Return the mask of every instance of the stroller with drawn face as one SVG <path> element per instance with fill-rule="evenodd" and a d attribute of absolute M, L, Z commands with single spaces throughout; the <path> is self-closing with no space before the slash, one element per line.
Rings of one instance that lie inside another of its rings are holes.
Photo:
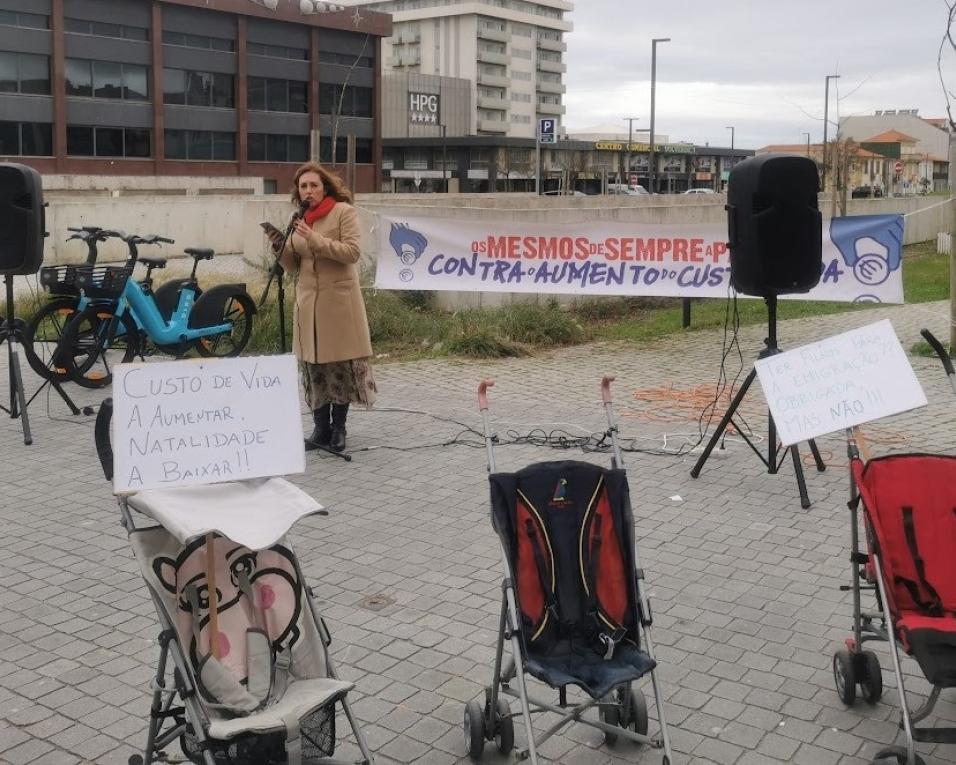
<path fill-rule="evenodd" d="M 297 520 L 311 514 L 326 514 L 319 504 L 284 479 L 272 478 L 234 483 L 151 490 L 118 499 L 121 515 L 160 622 L 160 656 L 153 686 L 153 698 L 144 755 L 130 756 L 130 765 L 167 761 L 166 747 L 177 739 L 188 760 L 204 765 L 324 765 L 373 762 L 346 698 L 354 684 L 337 678 L 327 652 L 331 636 L 318 612 L 286 533 Z M 360 760 L 334 760 L 336 706 L 341 705 L 362 756 Z M 107 399 L 96 421 L 96 446 L 105 475 L 112 479 L 113 459 L 108 433 L 113 403 Z M 149 517 L 156 524 L 137 526 L 133 514 Z"/>
<path fill-rule="evenodd" d="M 851 476 L 851 542 L 852 584 L 847 588 L 853 595 L 853 634 L 833 656 L 833 672 L 837 692 L 845 705 L 854 704 L 858 685 L 867 704 L 876 704 L 883 694 L 882 671 L 877 653 L 862 648 L 867 641 L 888 641 L 901 709 L 900 726 L 905 736 L 905 746 L 888 746 L 877 752 L 872 765 L 923 765 L 915 747 L 916 742 L 956 743 L 956 727 L 915 727 L 931 714 L 943 688 L 956 688 L 956 555 L 952 546 L 956 538 L 956 456 L 931 454 L 901 454 L 863 459 L 854 431 L 847 431 Z M 914 712 L 909 708 L 898 647 L 914 659 L 932 688 L 926 702 Z M 939 355 L 956 393 L 953 365 L 940 342 L 925 329 L 922 334 Z M 877 611 L 864 611 L 861 602 L 861 590 L 875 591 Z M 862 504 L 867 553 L 860 550 L 858 511 Z"/>
<path fill-rule="evenodd" d="M 492 682 L 481 699 L 467 703 L 464 714 L 465 743 L 473 760 L 481 757 L 485 741 L 494 741 L 502 755 L 514 748 L 514 722 L 506 696 L 518 698 L 528 746 L 517 757 L 537 763 L 537 748 L 566 725 L 574 721 L 600 729 L 609 746 L 620 737 L 663 750 L 663 764 L 670 765 L 672 757 L 650 634 L 652 618 L 637 557 L 628 488 L 611 405 L 609 377 L 602 380 L 602 395 L 609 425 L 607 433 L 613 450 L 612 469 L 579 461 L 558 461 L 533 464 L 516 473 L 496 473 L 486 391 L 492 381 L 481 382 L 478 394 L 490 472 L 492 523 L 502 545 L 506 572 Z M 648 709 L 643 695 L 633 682 L 650 674 L 657 709 L 658 736 L 648 736 Z M 557 704 L 531 698 L 526 689 L 526 672 L 558 692 Z M 553 712 L 560 718 L 535 739 L 531 721 L 531 712 Z M 579 686 L 590 698 L 578 704 L 568 704 L 567 686 Z M 512 657 L 503 664 L 504 642 L 511 642 Z M 599 711 L 597 720 L 583 716 L 593 706 Z"/>

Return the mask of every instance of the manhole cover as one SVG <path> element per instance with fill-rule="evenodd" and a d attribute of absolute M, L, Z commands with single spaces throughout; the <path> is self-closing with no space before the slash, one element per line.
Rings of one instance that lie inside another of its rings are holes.
<path fill-rule="evenodd" d="M 387 595 L 379 593 L 367 596 L 360 601 L 359 605 L 364 608 L 373 611 L 380 611 L 395 603 L 395 599 Z"/>

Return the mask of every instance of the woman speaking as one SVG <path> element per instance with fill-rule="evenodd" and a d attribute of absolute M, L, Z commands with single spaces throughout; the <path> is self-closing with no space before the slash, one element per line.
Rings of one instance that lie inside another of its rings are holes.
<path fill-rule="evenodd" d="M 305 399 L 312 412 L 315 426 L 305 445 L 306 450 L 313 450 L 318 445 L 340 453 L 346 446 L 346 420 L 350 403 L 373 405 L 377 391 L 372 372 L 370 336 L 357 263 L 360 257 L 360 231 L 351 193 L 338 178 L 315 163 L 308 162 L 295 172 L 292 200 L 297 209 L 304 209 L 280 257 L 281 267 L 297 275 L 293 329 L 293 352 L 302 364 Z M 273 229 L 269 234 L 273 247 L 278 248 L 282 242 L 282 233 Z"/>

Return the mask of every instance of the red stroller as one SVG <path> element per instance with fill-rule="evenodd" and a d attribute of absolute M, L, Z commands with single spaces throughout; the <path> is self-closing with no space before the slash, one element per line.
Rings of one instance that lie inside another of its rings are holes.
<path fill-rule="evenodd" d="M 875 705 L 882 695 L 882 676 L 877 654 L 861 647 L 868 640 L 888 640 L 901 703 L 901 727 L 906 735 L 906 746 L 892 746 L 879 751 L 873 761 L 922 765 L 923 761 L 915 752 L 915 742 L 956 743 L 956 727 L 913 727 L 931 713 L 943 688 L 956 687 L 956 557 L 951 546 L 956 537 L 956 457 L 930 454 L 904 454 L 874 458 L 863 464 L 853 431 L 846 432 L 851 472 L 851 548 L 854 633 L 834 655 L 833 672 L 837 691 L 845 705 L 853 704 L 859 684 L 864 700 Z M 914 658 L 933 689 L 924 705 L 911 713 L 907 702 L 897 645 Z M 922 334 L 938 352 L 956 392 L 953 365 L 937 339 L 924 329 Z M 861 609 L 861 589 L 875 589 L 878 611 L 866 612 Z M 868 553 L 860 552 L 857 508 L 862 500 Z"/>
<path fill-rule="evenodd" d="M 637 556 L 629 494 L 611 406 L 609 377 L 604 378 L 601 386 L 613 456 L 611 469 L 580 461 L 558 461 L 533 464 L 516 473 L 496 473 L 486 391 L 492 381 L 481 382 L 478 395 L 490 471 L 492 522 L 503 548 L 506 577 L 502 583 L 502 603 L 492 684 L 485 688 L 484 698 L 467 703 L 464 714 L 464 736 L 470 757 L 480 759 L 486 741 L 494 740 L 503 755 L 514 748 L 514 721 L 505 695 L 519 699 L 528 746 L 516 756 L 537 763 L 537 747 L 572 721 L 600 728 L 608 745 L 613 745 L 619 736 L 663 750 L 663 764 L 670 765 L 672 758 L 650 633 L 652 617 Z M 648 709 L 643 695 L 633 682 L 650 674 L 659 725 L 658 736 L 648 736 Z M 557 705 L 529 697 L 526 686 L 526 672 L 558 692 Z M 531 712 L 553 712 L 560 717 L 535 739 L 531 722 Z M 568 704 L 566 688 L 575 684 L 591 697 L 579 704 Z M 505 641 L 511 642 L 512 657 L 503 665 Z M 582 716 L 591 707 L 598 707 L 598 720 Z"/>

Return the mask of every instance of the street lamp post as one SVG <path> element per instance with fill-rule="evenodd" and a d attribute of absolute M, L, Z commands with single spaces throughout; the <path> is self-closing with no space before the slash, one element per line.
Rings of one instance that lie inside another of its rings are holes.
<path fill-rule="evenodd" d="M 831 79 L 838 79 L 841 75 L 827 75 L 825 78 L 825 104 L 823 134 L 823 152 L 822 179 L 821 183 L 823 192 L 826 193 L 826 180 L 828 161 L 828 147 L 827 143 L 828 127 L 828 110 L 829 88 L 829 83 Z"/>
<path fill-rule="evenodd" d="M 626 151 L 625 184 L 630 187 L 631 154 L 631 146 L 633 139 L 633 129 L 632 131 L 633 122 L 638 120 L 640 118 L 633 117 L 624 118 L 628 123 L 628 143 Z"/>
<path fill-rule="evenodd" d="M 652 193 L 656 192 L 655 163 L 655 102 L 656 80 L 656 48 L 658 43 L 670 41 L 670 38 L 653 38 L 652 44 L 651 98 L 650 111 L 649 146 L 649 186 L 648 191 Z"/>
<path fill-rule="evenodd" d="M 805 131 L 801 131 L 801 135 L 806 136 L 806 154 L 809 159 L 810 156 L 810 133 Z"/>
<path fill-rule="evenodd" d="M 442 146 L 442 157 L 443 191 L 446 195 L 448 192 L 449 183 L 447 169 L 447 152 L 446 131 L 447 127 L 445 124 L 441 124 Z"/>
<path fill-rule="evenodd" d="M 726 126 L 726 130 L 727 129 L 731 131 L 731 146 L 730 146 L 732 153 L 734 149 L 735 130 L 735 126 Z"/>

